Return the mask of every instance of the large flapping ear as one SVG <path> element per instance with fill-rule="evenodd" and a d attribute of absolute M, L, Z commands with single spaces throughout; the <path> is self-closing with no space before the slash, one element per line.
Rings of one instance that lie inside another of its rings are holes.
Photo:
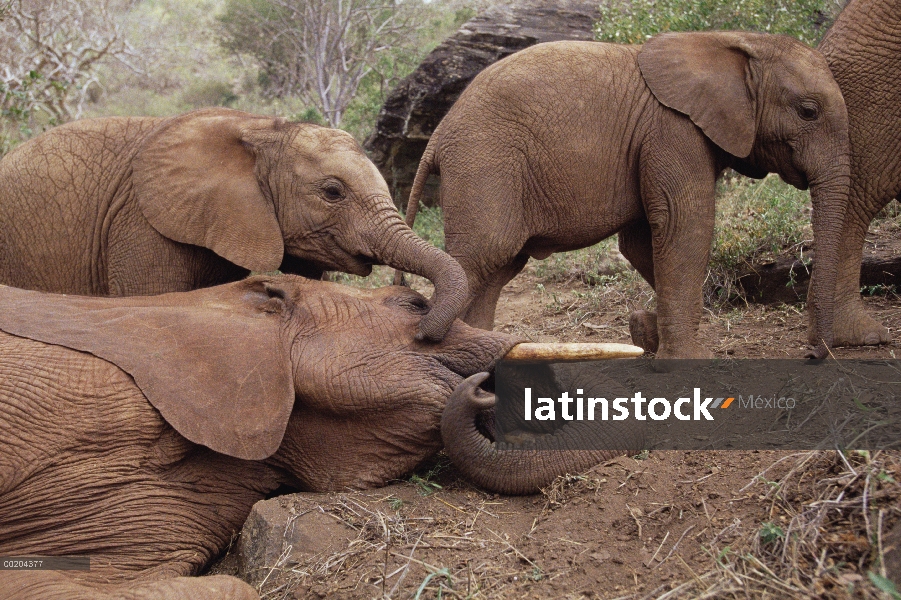
<path fill-rule="evenodd" d="M 293 376 L 287 348 L 283 346 L 280 333 L 289 297 L 263 278 L 254 278 L 240 282 L 191 292 L 149 297 L 115 298 L 93 298 L 50 294 L 0 286 L 0 330 L 14 335 L 90 353 L 116 365 L 131 376 L 144 395 L 170 425 L 188 440 L 237 458 L 259 460 L 274 454 L 281 442 L 294 404 Z"/>
<path fill-rule="evenodd" d="M 273 128 L 275 120 L 227 109 L 206 109 L 185 114 L 163 122 L 143 143 L 133 163 L 134 190 L 143 215 L 159 233 L 175 241 L 205 247 L 235 264 L 252 271 L 273 271 L 279 268 L 284 251 L 283 238 L 272 203 L 261 190 L 255 170 L 256 158 L 247 141 L 248 133 L 259 128 Z"/>
<path fill-rule="evenodd" d="M 646 83 L 659 102 L 668 107 L 686 115 L 718 146 L 730 154 L 742 158 L 747 157 L 752 150 L 756 132 L 756 113 L 749 66 L 753 51 L 746 35 L 738 32 L 699 32 L 695 33 L 668 33 L 655 36 L 644 45 L 638 55 L 638 63 Z"/>

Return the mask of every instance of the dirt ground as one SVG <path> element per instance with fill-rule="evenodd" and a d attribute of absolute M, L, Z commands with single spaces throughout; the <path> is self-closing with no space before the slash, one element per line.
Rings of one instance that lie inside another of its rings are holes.
<path fill-rule="evenodd" d="M 621 457 L 582 474 L 562 477 L 544 493 L 525 497 L 502 497 L 485 493 L 460 478 L 442 455 L 408 480 L 367 492 L 289 495 L 279 500 L 297 516 L 308 542 L 284 555 L 260 588 L 264 598 L 855 598 L 891 598 L 879 559 L 891 549 L 889 530 L 901 519 L 901 453 L 692 451 L 653 451 L 637 457 Z M 579 277 L 548 282 L 532 264 L 502 292 L 496 328 L 540 341 L 598 341 L 629 342 L 628 317 L 630 310 L 650 305 L 651 291 L 640 282 L 625 290 L 586 285 Z M 749 305 L 723 311 L 706 311 L 700 335 L 717 356 L 801 358 L 805 346 L 806 318 L 802 306 Z M 869 312 L 893 331 L 894 343 L 876 348 L 834 349 L 837 358 L 901 358 L 901 298 L 890 293 L 865 299 Z"/>

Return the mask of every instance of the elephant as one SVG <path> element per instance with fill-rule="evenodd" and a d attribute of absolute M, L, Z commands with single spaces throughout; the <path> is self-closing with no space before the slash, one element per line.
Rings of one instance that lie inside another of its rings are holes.
<path fill-rule="evenodd" d="M 420 321 L 428 312 L 428 300 L 404 286 L 367 290 L 290 275 L 257 275 L 241 281 L 187 292 L 116 298 L 67 296 L 0 286 L 0 556 L 90 555 L 91 571 L 0 571 L 0 597 L 11 600 L 106 598 L 221 599 L 256 598 L 256 592 L 238 580 L 225 577 L 188 578 L 226 548 L 256 502 L 283 485 L 301 490 L 318 491 L 376 487 L 405 474 L 441 448 L 442 413 L 448 396 L 471 375 L 492 371 L 496 361 L 523 346 L 512 335 L 476 329 L 456 320 L 441 343 L 415 340 Z M 523 492 L 549 482 L 534 480 L 515 488 Z M 594 454 L 597 462 L 616 453 Z"/>
<path fill-rule="evenodd" d="M 889 330 L 867 314 L 860 296 L 860 281 L 863 244 L 870 222 L 887 203 L 901 196 L 901 30 L 901 0 L 851 0 L 817 47 L 824 55 L 843 94 L 848 111 L 851 160 L 851 178 L 848 209 L 845 217 L 836 282 L 833 332 L 835 344 L 851 346 L 881 344 L 890 342 Z M 816 317 L 810 313 L 810 338 L 815 337 Z M 810 287 L 814 290 L 817 274 L 815 270 Z"/>
<path fill-rule="evenodd" d="M 326 269 L 367 276 L 375 263 L 410 269 L 435 283 L 435 305 L 421 323 L 423 338 L 440 340 L 467 300 L 466 275 L 452 259 L 414 234 L 396 210 L 383 177 L 351 136 L 340 130 L 221 108 L 196 110 L 173 118 L 119 117 L 78 120 L 52 129 L 21 145 L 0 160 L 0 284 L 51 292 L 106 296 L 148 295 L 189 290 L 238 280 L 250 273 L 279 270 L 319 278 Z"/>
<path fill-rule="evenodd" d="M 501 288 L 522 270 L 528 260 L 588 246 L 618 232 L 620 250 L 656 292 L 657 313 L 638 311 L 629 319 L 633 342 L 663 358 L 703 358 L 712 355 L 696 338 L 702 311 L 702 288 L 713 235 L 715 182 L 727 167 L 757 179 L 773 171 L 798 189 L 811 189 L 819 274 L 812 311 L 817 315 L 816 344 L 810 355 L 823 358 L 832 342 L 832 302 L 839 236 L 848 196 L 849 162 L 847 114 L 841 94 L 821 54 L 790 37 L 739 32 L 699 32 L 658 34 L 642 46 L 570 41 L 544 43 L 522 50 L 485 69 L 470 84 L 432 134 L 419 166 L 407 206 L 407 225 L 412 224 L 427 177 L 434 172 L 442 177 L 439 198 L 445 221 L 446 251 L 461 264 L 469 280 L 469 302 L 462 319 L 470 325 L 491 329 Z"/>

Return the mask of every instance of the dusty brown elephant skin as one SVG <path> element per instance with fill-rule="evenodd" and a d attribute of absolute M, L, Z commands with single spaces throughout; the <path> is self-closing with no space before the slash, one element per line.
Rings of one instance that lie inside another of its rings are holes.
<path fill-rule="evenodd" d="M 467 376 L 488 369 L 518 341 L 509 335 L 472 328 L 457 320 L 441 343 L 415 341 L 416 330 L 429 305 L 422 296 L 401 286 L 368 291 L 285 275 L 256 277 L 216 287 L 152 297 L 85 298 L 0 287 L 0 555 L 91 555 L 91 571 L 55 572 L 0 571 L 0 596 L 6 600 L 137 598 L 229 599 L 258 597 L 252 589 L 234 578 L 188 578 L 225 548 L 255 502 L 282 484 L 311 491 L 379 486 L 406 473 L 441 447 L 440 421 L 447 397 Z"/>
<path fill-rule="evenodd" d="M 901 195 L 901 0 L 851 0 L 819 45 L 844 96 L 848 111 L 851 158 L 851 179 L 848 210 L 845 218 L 835 294 L 834 341 L 836 345 L 872 345 L 890 342 L 888 329 L 867 315 L 860 296 L 860 276 L 863 245 L 870 222 L 887 203 Z M 816 321 L 811 319 L 810 336 L 815 337 Z"/>
<path fill-rule="evenodd" d="M 531 258 L 586 247 L 618 232 L 620 250 L 657 292 L 657 313 L 633 314 L 633 341 L 665 358 L 709 357 L 696 337 L 702 310 L 702 287 L 713 234 L 715 181 L 727 166 L 757 178 L 774 171 L 795 187 L 811 189 L 819 273 L 813 309 L 817 316 L 815 357 L 824 357 L 832 340 L 832 299 L 840 231 L 848 195 L 849 169 L 847 116 L 842 96 L 821 54 L 785 36 L 730 32 L 660 34 L 641 47 L 584 42 L 556 42 L 530 47 L 492 65 L 475 78 L 433 133 L 420 165 L 407 210 L 407 223 L 413 222 L 420 194 L 430 172 L 441 175 L 440 201 L 445 219 L 446 251 L 460 263 L 469 278 L 470 303 L 463 319 L 471 325 L 491 329 L 500 290 Z"/>
<path fill-rule="evenodd" d="M 367 276 L 373 264 L 395 265 L 433 280 L 436 288 L 433 311 L 422 320 L 422 336 L 439 340 L 466 303 L 466 276 L 453 260 L 412 233 L 396 211 L 384 179 L 351 136 L 343 131 L 224 109 L 205 109 L 170 118 L 107 118 L 83 120 L 57 127 L 18 147 L 0 161 L 0 283 L 28 289 L 84 295 L 117 296 L 146 295 L 189 290 L 238 280 L 250 271 L 283 271 L 317 277 L 326 269 Z"/>

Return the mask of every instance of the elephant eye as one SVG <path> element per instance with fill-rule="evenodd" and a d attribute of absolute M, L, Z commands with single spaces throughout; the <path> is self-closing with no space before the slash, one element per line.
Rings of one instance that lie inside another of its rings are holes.
<path fill-rule="evenodd" d="M 336 201 L 340 200 L 344 198 L 344 193 L 343 189 L 340 184 L 333 182 L 329 182 L 323 186 L 322 190 L 326 198 L 331 201 Z"/>
<path fill-rule="evenodd" d="M 802 102 L 797 108 L 797 112 L 802 119 L 809 121 L 813 121 L 819 119 L 819 109 L 816 103 L 810 102 Z"/>
<path fill-rule="evenodd" d="M 429 302 L 424 298 L 417 296 L 403 298 L 402 304 L 410 309 L 417 314 L 423 314 L 428 312 L 430 308 Z"/>

